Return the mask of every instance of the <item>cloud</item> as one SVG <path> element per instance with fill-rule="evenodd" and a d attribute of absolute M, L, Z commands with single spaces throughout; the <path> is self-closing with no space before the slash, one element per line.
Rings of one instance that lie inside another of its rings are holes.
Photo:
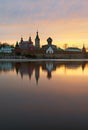
<path fill-rule="evenodd" d="M 0 3 L 0 23 L 6 23 L 10 24 L 13 23 L 23 23 L 32 21 L 34 22 L 42 20 L 53 21 L 57 19 L 58 20 L 66 19 L 77 18 L 88 18 L 88 0 L 73 0 L 75 1 L 67 0 L 43 0 L 45 1 L 37 0 L 20 0 L 14 1 L 16 0 L 1 0 Z"/>
<path fill-rule="evenodd" d="M 83 36 L 83 39 L 87 39 L 88 29 L 88 0 L 44 0 L 45 1 L 39 0 L 0 0 L 0 40 L 7 40 L 11 39 L 15 41 L 20 39 L 21 34 L 22 35 L 26 37 L 25 39 L 30 35 L 32 35 L 34 40 L 35 36 L 35 32 L 38 28 L 39 29 L 42 41 L 46 41 L 47 37 L 50 36 L 57 41 L 65 39 L 73 38 L 73 39 L 77 38 L 81 39 Z M 84 35 L 85 33 L 85 37 Z"/>

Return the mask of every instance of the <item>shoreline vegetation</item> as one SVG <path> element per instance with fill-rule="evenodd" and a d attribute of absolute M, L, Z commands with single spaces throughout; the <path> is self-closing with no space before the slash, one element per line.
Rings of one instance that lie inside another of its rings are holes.
<path fill-rule="evenodd" d="M 72 53 L 74 54 L 70 53 L 62 54 L 63 53 L 55 54 L 47 54 L 49 55 L 43 54 L 36 54 L 22 55 L 17 54 L 13 53 L 9 54 L 10 53 L 5 54 L 7 53 L 0 54 L 0 61 L 5 62 L 3 61 L 10 62 L 34 62 L 39 61 L 37 62 L 48 61 L 88 61 L 88 51 L 86 54 L 80 53 Z"/>
<path fill-rule="evenodd" d="M 67 52 L 69 53 L 64 52 L 66 53 L 51 54 L 36 54 L 38 53 L 34 54 L 33 53 L 29 54 L 17 54 L 13 52 L 11 53 L 0 53 L 0 61 L 3 62 L 35 62 L 39 61 L 37 62 L 48 61 L 53 61 L 51 62 L 56 61 L 88 61 L 88 52 L 84 53 L 85 54 L 77 52 L 73 53 L 71 53 Z"/>

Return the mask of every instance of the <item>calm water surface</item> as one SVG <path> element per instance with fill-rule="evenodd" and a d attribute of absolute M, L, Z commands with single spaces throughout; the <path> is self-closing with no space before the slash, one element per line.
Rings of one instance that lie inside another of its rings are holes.
<path fill-rule="evenodd" d="M 31 130 L 38 129 L 51 129 L 55 130 L 56 129 L 64 130 L 70 129 L 68 130 L 75 129 L 73 130 L 83 129 L 83 130 L 88 128 L 88 63 L 86 62 L 38 62 L 20 63 L 0 62 L 0 130 L 3 129 L 17 129 L 24 129 L 24 130 L 28 128 Z"/>

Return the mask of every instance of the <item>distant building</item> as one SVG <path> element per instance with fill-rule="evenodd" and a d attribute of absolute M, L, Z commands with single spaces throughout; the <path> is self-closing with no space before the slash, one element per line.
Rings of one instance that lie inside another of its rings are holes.
<path fill-rule="evenodd" d="M 76 47 L 69 47 L 64 50 L 67 52 L 81 52 L 81 49 L 80 49 Z"/>
<path fill-rule="evenodd" d="M 12 53 L 14 48 L 10 46 L 4 46 L 6 47 L 1 47 L 0 49 L 0 53 Z"/>
<path fill-rule="evenodd" d="M 39 32 L 37 32 L 35 40 L 35 49 L 40 49 L 40 39 L 38 33 Z"/>

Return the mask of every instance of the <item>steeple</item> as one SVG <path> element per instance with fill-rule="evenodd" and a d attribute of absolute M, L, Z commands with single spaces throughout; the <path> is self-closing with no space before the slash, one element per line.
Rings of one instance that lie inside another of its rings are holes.
<path fill-rule="evenodd" d="M 36 39 L 39 40 L 41 39 L 39 39 L 38 30 L 37 32 Z"/>
<path fill-rule="evenodd" d="M 21 37 L 21 42 L 20 40 L 21 44 L 23 41 L 23 37 Z"/>
<path fill-rule="evenodd" d="M 86 54 L 86 49 L 84 44 L 83 43 L 82 53 L 85 54 Z"/>
<path fill-rule="evenodd" d="M 38 32 L 37 30 L 35 41 L 35 48 L 38 49 L 40 48 L 40 39 L 38 33 Z"/>

